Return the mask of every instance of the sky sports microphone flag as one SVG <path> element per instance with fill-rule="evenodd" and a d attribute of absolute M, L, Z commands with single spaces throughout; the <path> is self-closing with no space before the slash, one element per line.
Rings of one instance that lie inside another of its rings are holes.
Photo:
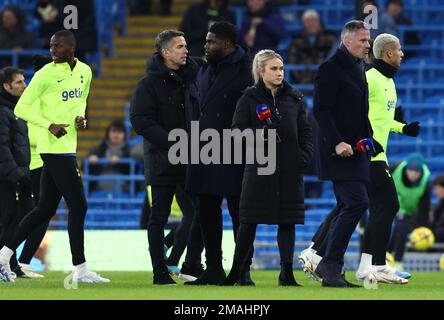
<path fill-rule="evenodd" d="M 271 109 L 269 108 L 267 104 L 261 104 L 256 107 L 256 112 L 258 116 L 258 117 L 262 122 L 264 119 L 269 127 L 273 128 L 273 123 L 271 119 L 272 113 Z M 281 140 L 277 132 L 276 133 L 276 142 L 280 144 Z"/>

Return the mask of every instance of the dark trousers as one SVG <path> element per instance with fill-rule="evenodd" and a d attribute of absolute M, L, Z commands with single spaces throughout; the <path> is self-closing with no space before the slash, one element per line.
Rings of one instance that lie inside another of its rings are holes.
<path fill-rule="evenodd" d="M 312 247 L 314 250 L 318 251 L 318 255 L 321 252 L 325 252 L 325 250 L 327 242 L 328 234 L 332 220 L 336 217 L 339 212 L 338 207 L 339 206 L 335 206 L 332 210 L 326 217 L 320 226 L 317 230 L 315 234 L 312 238 L 312 242 L 314 243 Z"/>
<path fill-rule="evenodd" d="M 75 157 L 54 155 L 52 154 L 42 154 L 41 156 L 44 162 L 41 179 L 40 197 L 37 205 L 32 211 L 28 213 L 20 223 L 17 231 L 11 239 L 7 241 L 6 246 L 14 251 L 35 229 L 39 225 L 46 222 L 55 215 L 58 204 L 63 196 L 69 209 L 68 220 L 68 231 L 72 257 L 72 261 L 74 266 L 81 264 L 85 262 L 84 249 L 84 222 L 87 209 L 87 204 L 84 192 L 82 181 Z"/>
<path fill-rule="evenodd" d="M 171 211 L 171 206 L 177 187 L 175 184 L 170 186 L 151 186 L 152 206 L 147 229 L 150 254 L 154 273 L 167 272 L 166 262 L 166 258 L 164 254 L 164 229 Z M 194 215 L 193 203 L 190 196 L 184 192 L 180 197 L 182 201 L 187 201 L 187 209 L 183 213 L 185 214 L 191 225 Z M 187 242 L 187 230 L 183 230 L 184 236 L 180 236 L 179 241 L 183 241 L 179 245 L 178 251 L 182 246 L 182 254 Z"/>
<path fill-rule="evenodd" d="M 47 230 L 48 226 L 50 222 L 50 218 L 36 227 L 27 238 L 22 251 L 20 255 L 19 262 L 24 264 L 28 264 L 31 262 L 32 258 L 39 247 L 42 240 Z M 40 194 L 40 186 L 41 174 L 43 169 L 42 167 L 37 169 L 31 170 L 31 177 L 33 193 L 33 207 L 21 217 L 23 218 L 25 214 L 29 212 L 32 208 L 37 205 Z"/>
<path fill-rule="evenodd" d="M 17 187 L 8 181 L 1 181 L 0 184 L 0 247 L 3 247 L 14 234 L 17 230 L 21 218 L 33 207 L 31 194 L 25 194 L 18 192 Z M 15 269 L 18 265 L 16 254 L 14 253 L 10 260 L 11 269 Z"/>
<path fill-rule="evenodd" d="M 359 221 L 369 206 L 366 183 L 357 181 L 333 181 L 333 186 L 337 202 L 338 210 L 338 214 L 332 219 L 328 233 L 328 236 L 325 251 L 322 255 L 326 263 L 328 262 L 342 264 L 344 255 L 351 237 Z"/>
<path fill-rule="evenodd" d="M 368 189 L 369 201 L 369 217 L 365 229 L 361 252 L 373 255 L 373 265 L 386 265 L 386 254 L 390 237 L 393 221 L 395 216 L 399 209 L 399 203 L 396 188 L 393 179 L 389 173 L 387 164 L 383 161 L 373 161 L 371 164 L 371 182 Z"/>
<path fill-rule="evenodd" d="M 199 212 L 200 212 L 198 203 L 197 199 L 194 199 L 195 206 L 196 212 L 195 210 L 195 215 L 191 225 L 189 235 L 187 241 L 187 249 L 184 263 L 189 267 L 194 267 L 192 266 L 200 267 L 201 263 L 201 257 L 204 246 L 203 241 L 201 226 L 200 217 Z"/>
<path fill-rule="evenodd" d="M 375 265 L 384 265 L 386 262 L 386 253 L 390 237 L 393 220 L 399 208 L 399 204 L 395 185 L 393 179 L 389 174 L 386 162 L 382 161 L 373 161 L 371 164 L 371 182 L 368 187 L 369 205 L 370 217 L 361 220 L 365 229 L 364 235 L 361 242 L 361 252 L 373 255 L 373 259 L 372 263 Z M 329 214 L 317 231 L 312 240 L 314 242 L 313 249 L 318 250 L 318 254 L 325 252 L 326 246 L 326 241 L 330 224 L 339 212 L 338 207 L 335 207 Z"/>
<path fill-rule="evenodd" d="M 221 205 L 223 200 L 223 195 L 215 195 L 203 194 L 199 196 L 199 213 L 203 240 L 206 253 L 206 263 L 208 268 L 218 268 L 222 266 L 222 236 L 223 232 L 222 213 Z M 240 196 L 227 196 L 226 198 L 229 212 L 232 220 L 234 237 L 236 239 L 239 226 L 239 206 Z M 253 248 L 247 261 L 247 266 L 251 265 L 253 250 Z"/>
<path fill-rule="evenodd" d="M 234 260 L 244 265 L 249 265 L 248 259 L 250 259 L 253 248 L 253 243 L 255 238 L 257 225 L 255 224 L 247 224 L 241 223 L 237 234 Z M 280 261 L 281 265 L 293 263 L 295 240 L 295 224 L 283 224 L 278 227 L 277 238 L 280 256 Z"/>
<path fill-rule="evenodd" d="M 405 251 L 408 234 L 413 230 L 415 220 L 415 216 L 401 215 L 397 215 L 395 219 L 395 223 L 388 248 L 388 251 L 394 253 L 394 258 L 396 262 L 402 262 Z"/>
<path fill-rule="evenodd" d="M 167 265 L 178 265 L 180 259 L 187 246 L 188 238 L 189 237 L 195 213 L 195 207 L 192 199 L 189 194 L 185 192 L 182 186 L 177 186 L 175 194 L 176 199 L 179 206 L 183 214 L 181 221 L 174 231 L 173 235 L 174 235 L 172 248 L 169 256 L 166 262 Z M 199 253 L 199 257 L 198 261 L 195 261 L 195 264 L 200 264 L 200 255 L 202 251 L 202 248 Z M 202 240 L 200 240 L 200 247 L 202 247 Z M 198 230 L 198 234 L 200 234 L 200 230 Z"/>

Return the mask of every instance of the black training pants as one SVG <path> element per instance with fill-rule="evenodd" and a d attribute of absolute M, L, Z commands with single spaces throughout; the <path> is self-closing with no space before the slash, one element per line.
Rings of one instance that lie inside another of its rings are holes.
<path fill-rule="evenodd" d="M 64 198 L 69 210 L 68 219 L 68 231 L 72 257 L 72 261 L 74 266 L 81 264 L 85 262 L 84 249 L 84 224 L 87 208 L 87 204 L 84 192 L 81 176 L 77 164 L 76 157 L 72 156 L 64 156 L 52 154 L 42 154 L 41 156 L 44 162 L 41 179 L 40 197 L 37 205 L 32 211 L 28 213 L 20 223 L 17 231 L 11 239 L 6 242 L 6 246 L 14 251 L 20 244 L 23 241 L 41 224 L 46 222 L 55 215 L 57 208 L 62 197 Z"/>

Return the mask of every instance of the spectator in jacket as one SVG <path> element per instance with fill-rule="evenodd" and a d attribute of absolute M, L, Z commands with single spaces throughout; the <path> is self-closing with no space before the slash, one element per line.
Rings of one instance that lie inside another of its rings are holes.
<path fill-rule="evenodd" d="M 186 12 L 181 24 L 180 30 L 184 32 L 187 41 L 189 53 L 190 56 L 203 57 L 205 53 L 204 50 L 204 46 L 207 33 L 212 24 L 219 21 L 227 21 L 235 24 L 235 16 L 233 12 L 228 9 L 229 0 L 204 0 L 203 3 L 192 5 Z"/>
<path fill-rule="evenodd" d="M 55 5 L 54 0 L 38 0 L 37 5 L 34 12 L 35 17 L 40 21 L 39 35 L 40 45 L 42 48 L 49 49 L 49 45 L 50 39 L 53 34 L 59 30 L 63 28 L 62 17 L 63 11 L 61 14 Z"/>
<path fill-rule="evenodd" d="M 431 173 L 422 156 L 416 152 L 408 156 L 406 160 L 398 164 L 391 165 L 392 176 L 395 183 L 399 201 L 400 208 L 395 218 L 394 224 L 388 249 L 388 251 L 394 253 L 395 267 L 398 270 L 403 270 L 402 263 L 407 243 L 408 235 L 413 229 L 422 226 L 429 226 L 429 215 L 431 208 L 431 189 L 429 181 Z"/>
<path fill-rule="evenodd" d="M 233 127 L 243 130 L 247 128 L 256 129 L 266 126 L 267 122 L 258 118 L 256 110 L 257 105 L 266 104 L 272 111 L 272 123 L 277 127 L 277 131 L 282 141 L 276 145 L 276 171 L 270 175 L 258 175 L 257 170 L 258 164 L 247 164 L 244 171 L 240 204 L 240 224 L 236 240 L 236 245 L 232 269 L 224 284 L 233 285 L 240 280 L 241 269 L 246 263 L 254 241 L 257 224 L 279 224 L 277 236 L 281 263 L 281 270 L 278 280 L 278 285 L 289 286 L 298 286 L 293 274 L 293 260 L 295 237 L 295 224 L 304 224 L 305 214 L 303 176 L 303 169 L 311 163 L 313 153 L 312 130 L 307 118 L 305 106 L 302 102 L 302 94 L 293 90 L 289 84 L 283 80 L 284 74 L 282 57 L 271 50 L 261 50 L 256 55 L 253 61 L 253 73 L 255 81 L 255 85 L 245 90 L 242 97 L 238 101 L 233 119 Z"/>
<path fill-rule="evenodd" d="M 32 33 L 26 30 L 25 31 L 26 14 L 17 7 L 13 6 L 9 6 L 0 11 L 0 48 L 5 49 L 11 49 L 15 51 L 21 51 L 24 49 L 34 48 L 34 41 Z"/>
<path fill-rule="evenodd" d="M 335 34 L 324 29 L 324 27 L 318 13 L 314 10 L 306 10 L 302 16 L 303 29 L 301 31 L 300 35 L 294 36 L 288 50 L 288 64 L 318 65 L 326 58 L 328 53 L 336 42 L 336 38 Z M 292 80 L 297 83 L 312 83 L 314 80 L 314 72 L 310 70 L 295 71 L 297 70 L 291 72 Z"/>
<path fill-rule="evenodd" d="M 241 43 L 249 48 L 251 56 L 253 56 L 259 51 L 263 49 L 270 49 L 276 51 L 279 42 L 285 38 L 286 34 L 284 21 L 279 12 L 273 7 L 271 3 L 264 0 L 247 0 L 247 11 L 242 19 L 242 26 L 240 32 L 240 39 Z"/>
<path fill-rule="evenodd" d="M 123 122 L 119 120 L 113 120 L 106 129 L 104 140 L 95 149 L 91 151 L 88 157 L 91 166 L 90 169 L 90 174 L 94 175 L 107 174 L 105 175 L 122 174 L 129 174 L 129 169 L 128 164 L 119 164 L 120 159 L 129 157 L 129 149 L 126 140 L 125 128 Z M 91 189 L 103 191 L 108 190 L 115 190 L 115 183 L 112 181 L 99 181 L 98 183 L 92 184 Z M 110 162 L 107 164 L 97 164 L 99 159 L 106 159 Z"/>

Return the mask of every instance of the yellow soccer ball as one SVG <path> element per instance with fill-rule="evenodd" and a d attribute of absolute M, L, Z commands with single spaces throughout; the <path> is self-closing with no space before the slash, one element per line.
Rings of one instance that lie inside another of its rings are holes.
<path fill-rule="evenodd" d="M 422 251 L 426 250 L 433 246 L 435 242 L 435 238 L 433 232 L 429 229 L 425 227 L 421 227 L 414 229 L 410 235 L 410 242 L 412 246 L 415 250 Z"/>
<path fill-rule="evenodd" d="M 393 255 L 391 253 L 387 252 L 386 253 L 386 261 L 387 265 L 391 266 L 389 267 L 394 267 L 395 262 L 394 259 Z"/>

